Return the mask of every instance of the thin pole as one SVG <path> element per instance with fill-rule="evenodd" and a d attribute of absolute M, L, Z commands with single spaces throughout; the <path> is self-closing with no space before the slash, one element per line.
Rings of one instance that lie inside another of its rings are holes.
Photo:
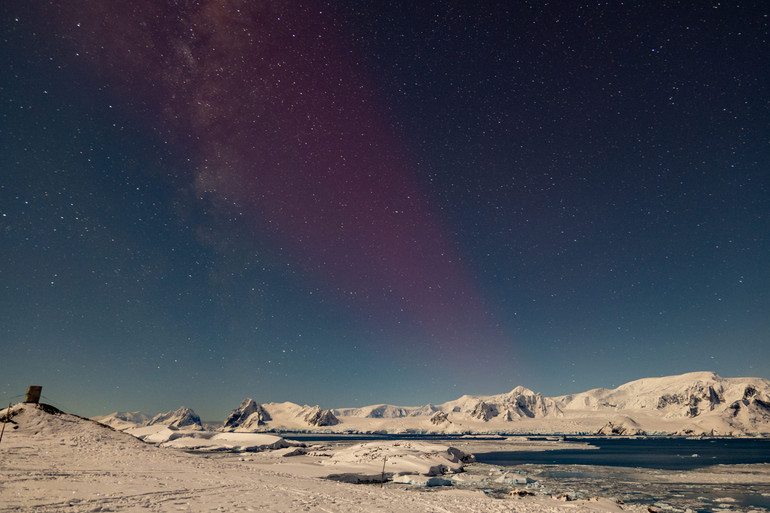
<path fill-rule="evenodd" d="M 2 428 L 0 431 L 0 442 L 2 439 L 2 437 L 4 433 L 5 426 L 9 418 L 10 412 L 11 404 L 10 402 L 8 408 L 6 411 L 6 415 L 3 424 Z"/>
<path fill-rule="evenodd" d="M 383 467 L 381 481 L 381 488 L 385 487 L 384 486 L 385 476 L 385 466 L 387 459 L 386 455 L 384 458 L 383 465 Z"/>

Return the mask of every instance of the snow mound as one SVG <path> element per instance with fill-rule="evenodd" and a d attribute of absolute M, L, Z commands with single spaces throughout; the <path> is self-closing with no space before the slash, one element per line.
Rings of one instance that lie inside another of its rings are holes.
<path fill-rule="evenodd" d="M 250 452 L 259 452 L 268 450 L 285 449 L 295 445 L 278 436 L 265 434 L 251 433 L 186 432 L 183 436 L 173 436 L 167 441 L 159 444 L 163 447 L 186 450 L 205 451 Z"/>
<path fill-rule="evenodd" d="M 385 441 L 383 442 L 371 442 L 352 446 L 334 453 L 331 458 L 321 462 L 336 471 L 328 476 L 328 478 L 349 482 L 361 483 L 366 482 L 381 482 L 384 473 L 386 480 L 403 475 L 426 476 L 438 476 L 450 473 L 463 472 L 464 464 L 474 461 L 474 457 L 454 447 L 417 441 Z"/>
<path fill-rule="evenodd" d="M 433 487 L 436 486 L 450 486 L 454 483 L 450 480 L 439 476 L 428 476 L 404 474 L 400 475 L 394 476 L 392 480 L 394 483 L 407 484 L 415 486 Z"/>
<path fill-rule="evenodd" d="M 63 412 L 54 407 L 43 404 L 20 403 L 0 411 L 0 419 L 8 418 L 4 433 L 3 444 L 10 438 L 25 438 L 39 439 L 41 444 L 49 440 L 56 440 L 60 445 L 75 447 L 86 447 L 93 450 L 103 447 L 113 448 L 129 444 L 134 450 L 142 450 L 148 448 L 146 444 L 134 437 L 114 429 L 99 422 Z"/>
<path fill-rule="evenodd" d="M 158 445 L 164 448 L 170 448 L 188 451 L 211 452 L 259 452 L 269 450 L 284 449 L 292 447 L 304 447 L 304 444 L 287 441 L 280 436 L 249 432 L 221 432 L 211 431 L 181 430 L 169 426 L 143 437 L 144 441 Z"/>

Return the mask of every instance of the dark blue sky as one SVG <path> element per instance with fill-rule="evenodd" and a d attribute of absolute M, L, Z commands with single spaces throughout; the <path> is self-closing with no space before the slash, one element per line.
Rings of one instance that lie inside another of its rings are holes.
<path fill-rule="evenodd" d="M 551 4 L 545 2 L 309 3 L 283 2 L 132 2 L 130 7 L 80 0 L 63 7 L 40 2 L 7 2 L 1 7 L 0 142 L 0 342 L 3 350 L 2 399 L 13 400 L 31 384 L 40 384 L 51 403 L 84 415 L 139 409 L 153 413 L 187 404 L 206 418 L 222 418 L 244 398 L 338 406 L 442 402 L 466 393 L 501 393 L 521 384 L 547 396 L 613 386 L 636 378 L 708 369 L 726 376 L 770 376 L 770 10 L 756 1 L 741 5 L 626 2 Z"/>

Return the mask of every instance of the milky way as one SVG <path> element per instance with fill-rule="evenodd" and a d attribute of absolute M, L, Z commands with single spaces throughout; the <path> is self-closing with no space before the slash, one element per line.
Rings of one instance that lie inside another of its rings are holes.
<path fill-rule="evenodd" d="M 119 90 L 135 94 L 161 113 L 159 128 L 171 142 L 189 146 L 195 191 L 199 196 L 251 224 L 256 238 L 268 233 L 308 275 L 343 294 L 354 296 L 379 322 L 390 324 L 399 317 L 420 325 L 427 346 L 467 356 L 486 347 L 498 336 L 450 239 L 417 182 L 403 144 L 391 126 L 386 108 L 373 91 L 371 81 L 357 61 L 357 48 L 343 40 L 321 6 L 255 5 L 249 2 L 202 2 L 179 8 L 157 8 L 150 4 L 123 10 L 111 6 L 86 15 L 81 23 L 97 28 L 76 45 L 98 65 L 108 69 Z"/>
<path fill-rule="evenodd" d="M 67 398 L 82 388 L 110 382 L 99 404 L 121 400 L 150 409 L 200 401 L 211 411 L 252 394 L 259 400 L 378 402 L 448 400 L 459 392 L 497 393 L 521 384 L 549 394 L 613 385 L 648 375 L 713 370 L 725 375 L 766 373 L 770 310 L 768 154 L 768 14 L 756 6 L 543 5 L 499 2 L 376 3 L 144 1 L 116 4 L 91 1 L 3 9 L 3 152 L 2 214 L 3 340 L 19 349 L 6 396 L 33 378 L 55 382 Z M 145 407 L 152 390 L 169 390 Z"/>

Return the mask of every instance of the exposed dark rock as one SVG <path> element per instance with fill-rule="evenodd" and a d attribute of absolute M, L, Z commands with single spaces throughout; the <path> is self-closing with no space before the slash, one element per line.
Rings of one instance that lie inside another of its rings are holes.
<path fill-rule="evenodd" d="M 595 435 L 606 436 L 628 436 L 641 435 L 645 434 L 636 421 L 629 417 L 618 418 L 613 421 L 610 421 L 597 431 Z"/>
<path fill-rule="evenodd" d="M 682 405 L 686 407 L 684 414 L 688 417 L 695 417 L 701 414 L 703 411 L 712 410 L 718 405 L 722 403 L 723 399 L 713 386 L 706 387 L 703 383 L 698 383 L 693 385 L 683 392 L 678 394 L 665 394 L 659 397 L 657 405 L 658 410 L 674 405 Z"/>
<path fill-rule="evenodd" d="M 471 413 L 471 417 L 479 419 L 485 421 L 485 422 L 492 418 L 497 416 L 499 412 L 496 406 L 492 404 L 489 404 L 483 401 L 479 401 L 476 405 Z"/>
<path fill-rule="evenodd" d="M 304 419 L 309 425 L 319 427 L 336 425 L 340 423 L 339 419 L 329 410 L 323 410 L 318 406 L 314 406 L 305 414 Z"/>
<path fill-rule="evenodd" d="M 700 402 L 700 398 L 696 397 L 698 396 L 691 395 L 687 403 L 688 409 L 685 415 L 689 417 L 694 417 L 698 415 L 699 411 L 698 405 Z"/>
<path fill-rule="evenodd" d="M 680 397 L 677 395 L 666 394 L 659 397 L 658 401 L 657 408 L 660 409 L 664 408 L 672 404 L 680 404 Z"/>
<path fill-rule="evenodd" d="M 753 402 L 754 403 L 758 406 L 766 410 L 770 411 L 770 401 L 767 401 L 762 399 L 758 396 L 754 397 Z"/>
<path fill-rule="evenodd" d="M 521 488 L 516 488 L 509 491 L 507 495 L 519 497 L 531 496 L 535 496 L 537 494 L 536 493 L 530 490 Z"/>
<path fill-rule="evenodd" d="M 438 411 L 430 418 L 430 422 L 435 425 L 437 425 L 441 424 L 445 422 L 449 422 L 448 415 L 448 414 L 442 411 Z"/>
<path fill-rule="evenodd" d="M 257 426 L 264 425 L 266 421 L 271 420 L 270 416 L 263 407 L 252 399 L 248 398 L 243 401 L 239 408 L 235 409 L 225 421 L 223 426 L 226 428 L 234 429 L 244 424 L 252 415 L 257 415 L 249 422 L 252 426 L 255 421 Z"/>
<path fill-rule="evenodd" d="M 709 386 L 709 395 L 708 397 L 711 409 L 713 409 L 715 405 L 722 404 L 723 400 L 718 393 L 713 387 L 714 386 Z"/>

